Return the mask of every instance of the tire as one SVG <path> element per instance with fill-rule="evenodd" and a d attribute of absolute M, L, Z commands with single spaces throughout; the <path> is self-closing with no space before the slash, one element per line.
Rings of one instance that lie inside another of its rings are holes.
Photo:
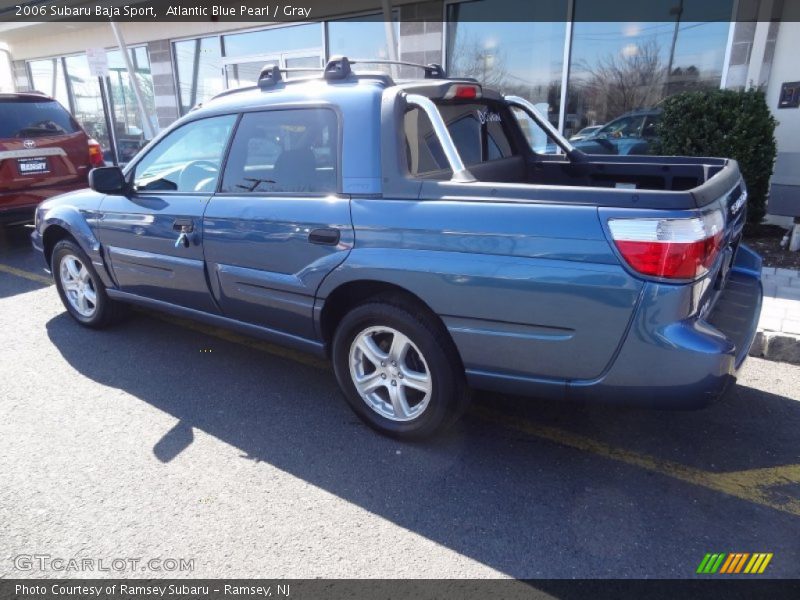
<path fill-rule="evenodd" d="M 108 297 L 105 287 L 87 255 L 73 240 L 65 239 L 56 243 L 51 256 L 51 270 L 61 300 L 68 312 L 77 322 L 84 326 L 97 329 L 105 327 L 115 321 L 123 311 L 121 305 Z"/>
<path fill-rule="evenodd" d="M 380 297 L 354 308 L 342 319 L 334 335 L 332 356 L 336 377 L 349 405 L 364 422 L 381 433 L 400 439 L 421 439 L 442 431 L 457 420 L 469 404 L 469 394 L 460 360 L 447 331 L 432 314 L 399 297 Z"/>

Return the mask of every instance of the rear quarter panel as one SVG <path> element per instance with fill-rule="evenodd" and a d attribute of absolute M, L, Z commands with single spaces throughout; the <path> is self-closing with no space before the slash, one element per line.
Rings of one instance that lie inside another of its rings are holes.
<path fill-rule="evenodd" d="M 643 283 L 626 273 L 611 250 L 600 225 L 596 207 L 451 200 L 422 201 L 356 198 L 351 203 L 356 245 L 346 261 L 326 279 L 319 291 L 323 298 L 344 282 L 359 280 L 380 280 L 400 286 L 420 297 L 441 317 L 457 345 L 467 371 L 560 380 L 589 379 L 601 375 L 616 354 L 639 298 Z"/>

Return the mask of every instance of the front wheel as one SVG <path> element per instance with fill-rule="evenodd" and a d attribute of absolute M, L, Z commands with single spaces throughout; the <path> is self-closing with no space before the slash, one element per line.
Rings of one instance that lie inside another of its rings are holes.
<path fill-rule="evenodd" d="M 77 244 L 70 240 L 62 240 L 55 245 L 51 259 L 51 267 L 58 292 L 63 304 L 71 316 L 82 325 L 94 328 L 100 328 L 112 322 L 120 312 L 120 306 L 108 297 L 103 284 L 93 267 L 89 258 Z"/>
<path fill-rule="evenodd" d="M 359 306 L 346 315 L 337 329 L 333 343 L 333 360 L 336 376 L 348 402 L 359 417 L 378 431 L 399 438 L 418 438 L 430 436 L 453 422 L 463 411 L 468 401 L 468 392 L 456 350 L 445 329 L 431 315 L 400 302 L 376 301 Z"/>

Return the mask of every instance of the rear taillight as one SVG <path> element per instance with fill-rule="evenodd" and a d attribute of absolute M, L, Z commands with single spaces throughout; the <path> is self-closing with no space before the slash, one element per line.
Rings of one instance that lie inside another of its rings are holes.
<path fill-rule="evenodd" d="M 89 158 L 89 162 L 92 167 L 101 167 L 105 165 L 102 149 L 100 145 L 97 141 L 93 139 L 89 139 L 88 144 Z"/>
<path fill-rule="evenodd" d="M 679 219 L 610 219 L 608 223 L 614 243 L 625 260 L 635 271 L 644 275 L 663 278 L 680 279 L 696 279 L 709 271 L 720 251 L 724 235 L 724 218 L 721 211 L 717 210 L 693 218 Z"/>

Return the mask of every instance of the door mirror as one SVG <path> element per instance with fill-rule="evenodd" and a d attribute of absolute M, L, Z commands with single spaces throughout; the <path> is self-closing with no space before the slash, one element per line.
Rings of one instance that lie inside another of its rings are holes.
<path fill-rule="evenodd" d="M 88 176 L 88 182 L 91 189 L 98 192 L 106 194 L 117 194 L 124 193 L 127 188 L 127 183 L 121 169 L 117 166 L 112 166 L 108 167 L 101 167 L 92 169 Z"/>

